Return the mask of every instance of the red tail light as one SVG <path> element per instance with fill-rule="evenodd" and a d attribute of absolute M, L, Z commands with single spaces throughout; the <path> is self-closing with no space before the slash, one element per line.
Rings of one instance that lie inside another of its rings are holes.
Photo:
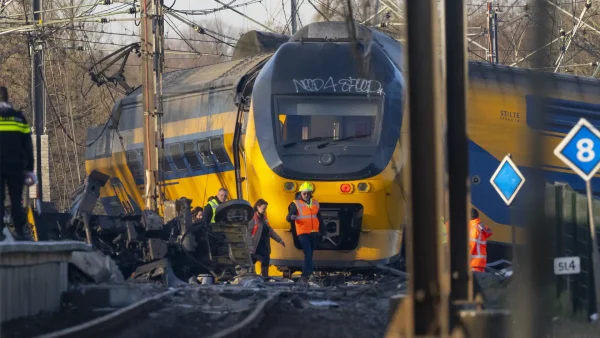
<path fill-rule="evenodd" d="M 350 193 L 352 190 L 352 186 L 349 184 L 341 184 L 340 189 L 341 192 L 344 193 Z"/>

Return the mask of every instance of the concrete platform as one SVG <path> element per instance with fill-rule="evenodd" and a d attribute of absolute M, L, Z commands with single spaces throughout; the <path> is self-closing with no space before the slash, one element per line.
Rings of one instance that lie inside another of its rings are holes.
<path fill-rule="evenodd" d="M 59 311 L 62 293 L 67 290 L 68 282 L 67 266 L 73 251 L 91 251 L 92 247 L 86 243 L 75 241 L 41 242 L 23 242 L 5 241 L 0 243 L 0 323 L 6 321 L 17 318 L 35 315 L 42 311 Z"/>

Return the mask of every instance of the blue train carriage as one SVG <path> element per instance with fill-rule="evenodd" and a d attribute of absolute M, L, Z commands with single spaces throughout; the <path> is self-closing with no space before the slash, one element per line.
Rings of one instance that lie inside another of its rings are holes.
<path fill-rule="evenodd" d="M 469 62 L 469 75 L 470 85 L 468 114 L 469 164 L 472 203 L 480 212 L 482 220 L 493 229 L 494 234 L 490 239 L 491 250 L 488 261 L 511 256 L 510 251 L 512 223 L 517 227 L 517 244 L 524 244 L 523 215 L 532 211 L 527 209 L 526 202 L 528 191 L 527 181 L 512 204 L 511 208 L 507 207 L 490 183 L 490 179 L 503 158 L 508 153 L 512 154 L 512 158 L 527 180 L 531 171 L 531 157 L 528 145 L 528 139 L 531 134 L 532 91 L 528 82 L 529 70 L 478 62 Z M 552 81 L 547 85 L 551 90 L 543 96 L 546 100 L 544 124 L 542 132 L 543 144 L 543 172 L 548 182 L 565 182 L 579 192 L 585 193 L 585 182 L 554 155 L 553 150 L 580 118 L 584 117 L 596 126 L 600 126 L 600 81 L 595 79 L 559 74 L 547 74 L 546 81 Z M 597 194 L 600 190 L 600 183 L 592 179 L 592 190 Z"/>
<path fill-rule="evenodd" d="M 288 206 L 303 181 L 312 181 L 316 187 L 315 196 L 320 202 L 328 233 L 315 254 L 317 269 L 337 269 L 353 265 L 371 266 L 378 263 L 392 263 L 399 257 L 403 226 L 407 220 L 404 186 L 406 157 L 401 145 L 401 138 L 407 137 L 404 109 L 404 79 L 402 73 L 402 47 L 398 42 L 379 32 L 361 26 L 357 28 L 358 46 L 348 35 L 345 23 L 315 23 L 301 29 L 291 39 L 251 32 L 241 38 L 238 44 L 244 51 L 231 61 L 209 66 L 169 73 L 164 75 L 164 118 L 165 150 L 163 159 L 166 199 L 176 199 L 184 196 L 193 200 L 192 205 L 203 205 L 221 186 L 229 189 L 232 198 L 243 198 L 252 203 L 262 197 L 269 202 L 268 216 L 271 224 L 288 244 L 286 248 L 272 245 L 272 264 L 286 271 L 301 269 L 303 256 L 290 224 L 285 221 Z M 137 212 L 143 204 L 142 97 L 139 89 L 116 104 L 109 126 L 92 128 L 88 133 L 88 141 L 98 140 L 87 152 L 86 171 L 98 170 L 109 175 L 112 180 L 101 190 L 101 199 L 108 213 Z M 366 62 L 358 66 L 355 53 L 364 54 Z"/>

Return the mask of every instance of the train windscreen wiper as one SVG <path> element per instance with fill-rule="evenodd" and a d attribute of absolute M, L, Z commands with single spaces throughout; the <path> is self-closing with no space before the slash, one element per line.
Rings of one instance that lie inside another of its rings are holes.
<path fill-rule="evenodd" d="M 346 137 L 335 140 L 330 141 L 319 144 L 317 147 L 319 149 L 326 147 L 328 145 L 333 142 L 337 142 L 355 139 L 360 138 L 368 137 L 372 135 L 373 134 L 365 134 L 363 135 L 358 135 Z"/>
<path fill-rule="evenodd" d="M 302 140 L 295 141 L 287 143 L 283 145 L 283 148 L 287 148 L 292 146 L 298 143 L 308 142 L 313 141 L 325 139 L 329 138 L 331 137 L 325 137 L 317 136 L 319 137 L 314 137 Z"/>

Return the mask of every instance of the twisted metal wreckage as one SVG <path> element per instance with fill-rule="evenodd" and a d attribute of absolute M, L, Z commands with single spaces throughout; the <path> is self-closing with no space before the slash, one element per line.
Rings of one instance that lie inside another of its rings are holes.
<path fill-rule="evenodd" d="M 245 200 L 231 200 L 222 204 L 216 209 L 215 223 L 208 226 L 204 221 L 192 223 L 191 204 L 192 200 L 184 198 L 174 201 L 166 201 L 164 208 L 164 219 L 152 211 L 146 210 L 140 215 L 125 215 L 113 216 L 93 214 L 99 195 L 100 189 L 110 178 L 97 171 L 92 171 L 81 186 L 72 195 L 72 203 L 70 209 L 64 213 L 57 212 L 52 203 L 41 202 L 33 213 L 33 221 L 38 240 L 83 240 L 114 260 L 124 275 L 136 280 L 157 280 L 168 285 L 178 285 L 184 280 L 194 281 L 199 274 L 210 274 L 215 280 L 224 281 L 232 280 L 237 276 L 253 272 L 252 260 L 248 249 L 252 242 L 247 230 L 247 225 L 253 214 L 252 206 Z"/>

